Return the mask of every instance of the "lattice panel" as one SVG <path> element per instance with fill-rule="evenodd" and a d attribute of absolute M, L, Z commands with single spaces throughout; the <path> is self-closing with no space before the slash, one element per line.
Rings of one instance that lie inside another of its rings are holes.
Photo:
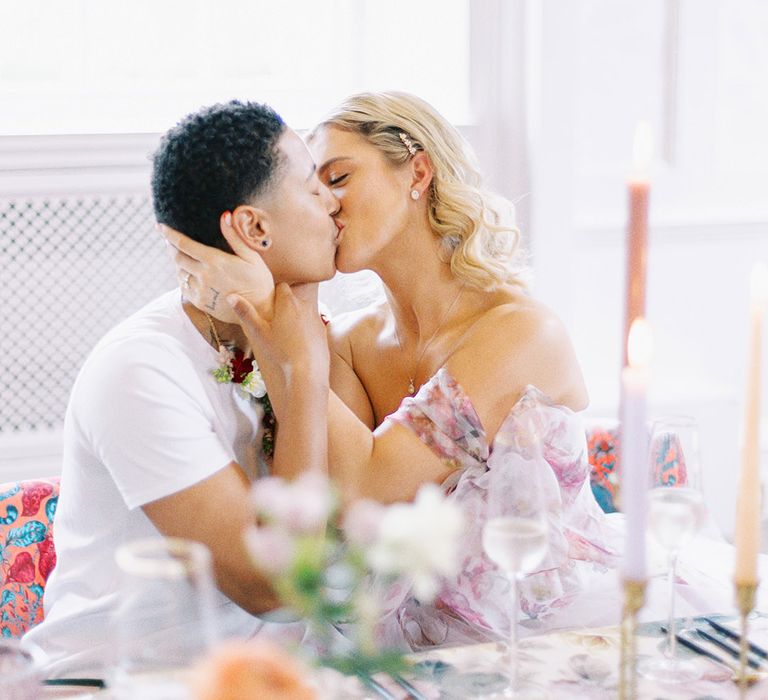
<path fill-rule="evenodd" d="M 147 302 L 175 284 L 165 246 L 153 227 L 154 220 L 148 196 L 135 194 L 105 194 L 79 197 L 0 199 L 0 435 L 56 428 L 62 424 L 68 396 L 78 370 L 91 348 L 107 330 Z"/>

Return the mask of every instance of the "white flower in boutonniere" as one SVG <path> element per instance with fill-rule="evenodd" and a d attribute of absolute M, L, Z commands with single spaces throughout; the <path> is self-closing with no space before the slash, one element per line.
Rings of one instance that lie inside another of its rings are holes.
<path fill-rule="evenodd" d="M 240 385 L 241 389 L 257 399 L 267 395 L 266 385 L 258 368 L 254 363 L 252 371 L 247 374 Z"/>

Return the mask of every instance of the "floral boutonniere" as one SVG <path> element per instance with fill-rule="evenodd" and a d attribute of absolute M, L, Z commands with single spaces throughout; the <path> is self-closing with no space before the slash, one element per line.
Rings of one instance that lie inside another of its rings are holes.
<path fill-rule="evenodd" d="M 274 444 L 276 421 L 272 407 L 267 392 L 265 383 L 257 365 L 251 357 L 246 357 L 240 349 L 230 349 L 223 345 L 219 345 L 218 356 L 219 366 L 211 372 L 218 383 L 235 383 L 241 392 L 261 404 L 264 411 L 263 426 L 262 451 L 265 457 L 271 458 L 274 452 Z"/>

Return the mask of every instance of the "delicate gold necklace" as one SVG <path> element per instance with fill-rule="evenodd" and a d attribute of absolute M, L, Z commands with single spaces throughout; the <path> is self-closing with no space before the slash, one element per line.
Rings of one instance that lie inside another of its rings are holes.
<path fill-rule="evenodd" d="M 442 317 L 438 325 L 424 346 L 415 363 L 414 369 L 412 374 L 406 373 L 408 380 L 408 394 L 412 396 L 416 392 L 415 380 L 419 373 L 419 369 L 426 352 L 448 319 L 451 312 L 456 305 L 463 292 L 465 284 L 462 284 L 456 296 Z M 400 351 L 401 355 L 405 355 L 397 328 L 396 322 L 394 328 L 395 335 Z"/>
<path fill-rule="evenodd" d="M 216 349 L 220 350 L 223 346 L 212 318 L 207 312 L 203 311 L 209 325 L 210 330 L 214 340 L 216 344 Z"/>

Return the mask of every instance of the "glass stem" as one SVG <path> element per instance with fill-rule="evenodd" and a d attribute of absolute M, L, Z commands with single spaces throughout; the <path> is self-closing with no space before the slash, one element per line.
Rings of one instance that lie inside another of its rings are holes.
<path fill-rule="evenodd" d="M 518 688 L 518 670 L 518 628 L 517 628 L 519 604 L 519 576 L 514 572 L 511 577 L 511 593 L 512 601 L 510 616 L 510 636 L 509 640 L 510 652 L 510 662 L 511 684 L 513 692 Z"/>
<path fill-rule="evenodd" d="M 669 593 L 668 641 L 668 654 L 669 658 L 675 658 L 677 645 L 675 621 L 675 587 L 677 566 L 678 554 L 676 549 L 669 553 L 668 559 L 669 569 L 668 581 Z"/>

